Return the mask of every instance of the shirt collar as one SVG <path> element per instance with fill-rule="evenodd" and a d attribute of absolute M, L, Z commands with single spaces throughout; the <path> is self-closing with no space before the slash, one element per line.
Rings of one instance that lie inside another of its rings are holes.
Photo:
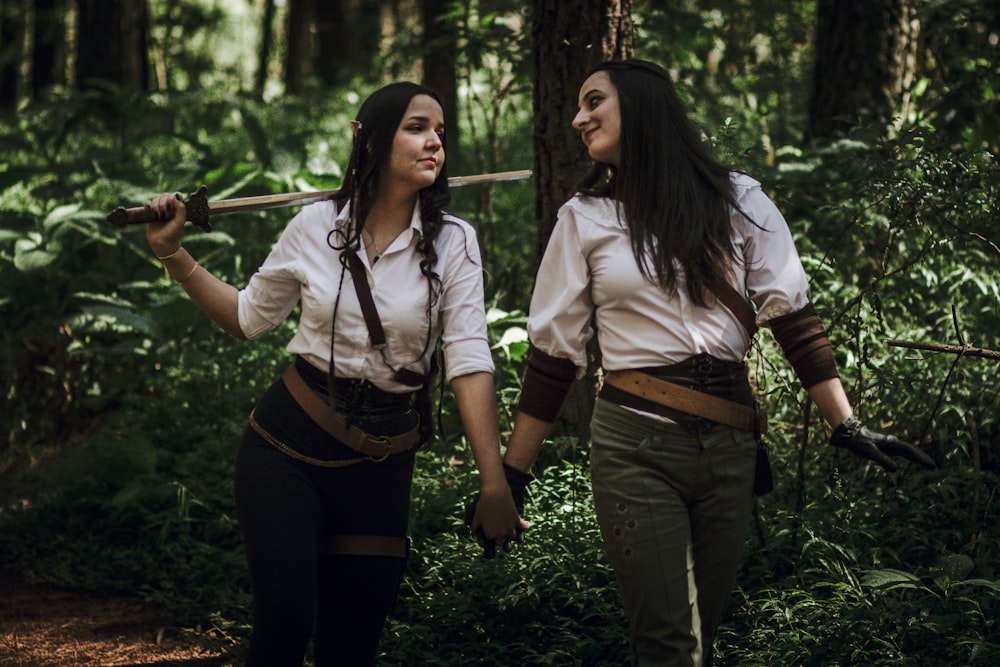
<path fill-rule="evenodd" d="M 411 231 L 411 239 L 413 234 L 422 236 L 423 232 L 422 218 L 420 211 L 420 203 L 418 199 L 414 206 L 409 227 Z M 349 223 L 350 219 L 350 202 L 348 201 L 340 210 L 337 215 L 334 222 L 335 228 L 341 229 Z"/>

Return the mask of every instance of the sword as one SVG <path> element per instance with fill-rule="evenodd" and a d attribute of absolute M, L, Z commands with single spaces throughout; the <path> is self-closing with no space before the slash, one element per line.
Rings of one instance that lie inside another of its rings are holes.
<path fill-rule="evenodd" d="M 244 197 L 210 202 L 207 197 L 207 188 L 203 185 L 185 200 L 187 221 L 206 231 L 211 231 L 211 226 L 208 220 L 210 216 L 227 213 L 292 206 L 311 203 L 333 197 L 339 193 L 340 189 Z M 454 187 L 476 184 L 529 179 L 532 174 L 531 170 L 511 171 L 452 177 L 448 178 L 449 186 Z M 155 212 L 143 206 L 130 208 L 120 207 L 111 212 L 107 217 L 107 222 L 122 229 L 129 225 L 156 223 Z"/>

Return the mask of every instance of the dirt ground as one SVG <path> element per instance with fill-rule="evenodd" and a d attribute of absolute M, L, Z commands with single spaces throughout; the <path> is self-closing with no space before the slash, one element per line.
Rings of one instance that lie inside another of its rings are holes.
<path fill-rule="evenodd" d="M 0 667 L 40 667 L 87 666 L 100 667 L 146 665 L 165 667 L 223 667 L 233 664 L 234 643 L 216 628 L 179 629 L 164 624 L 162 612 L 138 598 L 111 598 L 87 595 L 45 586 L 26 583 L 15 573 L 0 569 Z"/>

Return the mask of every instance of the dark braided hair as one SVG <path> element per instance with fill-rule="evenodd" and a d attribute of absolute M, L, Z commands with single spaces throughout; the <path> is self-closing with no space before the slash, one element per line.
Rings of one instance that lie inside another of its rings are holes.
<path fill-rule="evenodd" d="M 343 240 L 345 251 L 358 251 L 361 234 L 377 193 L 383 165 L 389 160 L 395 136 L 407 108 L 416 95 L 427 95 L 441 104 L 439 96 L 432 89 L 410 82 L 399 82 L 385 86 L 374 93 L 363 103 L 357 114 L 352 149 L 340 191 L 334 198 L 339 210 L 349 203 L 351 220 Z M 441 279 L 435 268 L 438 260 L 435 244 L 445 221 L 444 209 L 451 201 L 445 160 L 433 184 L 421 190 L 418 197 L 423 230 L 415 248 L 421 257 L 419 265 L 422 275 L 427 279 L 428 293 L 426 306 L 427 336 L 425 351 L 431 346 L 431 333 L 434 327 L 433 310 L 441 290 Z M 430 394 L 440 362 L 436 344 L 432 354 L 431 376 L 417 392 L 417 406 L 420 413 L 421 442 L 428 442 L 433 434 Z M 331 331 L 331 353 L 329 375 L 330 391 L 333 396 L 334 368 L 333 341 L 335 337 Z M 447 133 L 441 138 L 447 156 Z M 333 317 L 335 326 L 337 308 L 335 304 Z M 341 253 L 342 264 L 347 260 Z"/>
<path fill-rule="evenodd" d="M 339 209 L 350 202 L 352 223 L 347 240 L 347 246 L 357 249 L 360 245 L 360 236 L 377 191 L 382 167 L 390 156 L 396 131 L 412 98 L 418 95 L 428 95 L 441 105 L 440 97 L 432 89 L 410 82 L 397 82 L 379 89 L 364 102 L 358 112 L 356 120 L 359 126 L 355 133 L 346 174 L 335 200 Z M 444 222 L 444 209 L 450 202 L 446 160 L 432 185 L 419 192 L 420 209 L 423 225 L 423 235 L 415 248 L 424 257 L 420 264 L 423 275 L 432 283 L 440 285 L 440 278 L 434 270 L 437 260 L 434 243 Z M 445 154 L 447 154 L 447 132 L 443 138 Z M 436 287 L 433 291 L 431 305 L 436 297 Z"/>

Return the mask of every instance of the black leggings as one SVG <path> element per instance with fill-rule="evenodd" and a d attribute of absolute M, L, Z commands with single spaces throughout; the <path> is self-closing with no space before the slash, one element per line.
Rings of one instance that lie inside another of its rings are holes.
<path fill-rule="evenodd" d="M 365 462 L 338 468 L 318 467 L 292 459 L 266 442 L 257 432 L 247 426 L 237 457 L 235 485 L 237 507 L 254 594 L 254 618 L 247 667 L 301 667 L 312 634 L 316 667 L 373 665 L 382 628 L 396 597 L 406 559 L 388 556 L 357 556 L 320 554 L 320 542 L 324 535 L 379 535 L 401 537 L 406 535 L 414 455 L 412 451 L 393 456 L 381 463 Z M 325 433 L 304 414 L 279 380 L 267 391 L 255 411 L 255 420 L 271 434 L 298 451 L 326 459 L 352 459 L 358 455 Z M 416 423 L 415 413 L 409 411 L 383 423 L 383 434 L 403 432 Z"/>

